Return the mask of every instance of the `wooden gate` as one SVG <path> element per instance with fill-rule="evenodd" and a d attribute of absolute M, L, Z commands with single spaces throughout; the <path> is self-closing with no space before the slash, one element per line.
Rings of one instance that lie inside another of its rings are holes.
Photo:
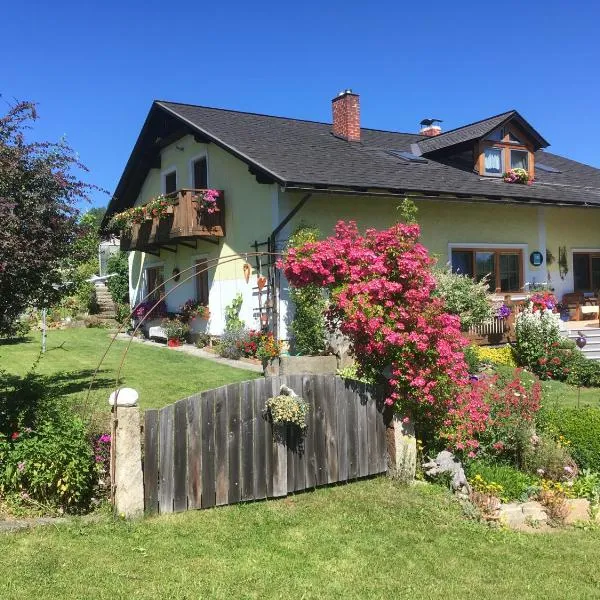
<path fill-rule="evenodd" d="M 146 512 L 167 513 L 281 496 L 322 485 L 383 473 L 387 470 L 386 439 L 382 398 L 374 387 L 330 375 L 290 375 L 243 382 L 203 392 L 160 409 L 145 411 L 144 438 L 144 491 Z M 278 394 L 282 384 L 289 386 L 310 405 L 305 434 L 300 436 L 297 427 L 273 425 L 265 412 L 266 399 Z"/>

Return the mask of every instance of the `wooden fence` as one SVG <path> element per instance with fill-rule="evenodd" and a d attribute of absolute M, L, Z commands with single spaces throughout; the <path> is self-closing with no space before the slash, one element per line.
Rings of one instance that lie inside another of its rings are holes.
<path fill-rule="evenodd" d="M 145 411 L 144 438 L 144 491 L 146 512 L 167 513 L 281 496 L 318 486 L 381 473 L 387 471 L 386 434 L 381 395 L 372 387 L 332 375 L 290 375 L 243 382 L 203 392 L 160 409 Z M 282 384 L 289 386 L 310 405 L 305 433 L 301 436 L 297 427 L 273 425 L 265 412 L 266 399 L 278 394 Z"/>

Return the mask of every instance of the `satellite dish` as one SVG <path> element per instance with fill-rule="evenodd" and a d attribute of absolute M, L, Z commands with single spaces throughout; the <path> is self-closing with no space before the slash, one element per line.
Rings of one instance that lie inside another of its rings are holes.
<path fill-rule="evenodd" d="M 109 398 L 109 405 L 114 406 L 116 401 L 116 406 L 122 406 L 129 407 L 136 406 L 139 396 L 138 392 L 134 389 L 125 387 L 112 392 Z"/>

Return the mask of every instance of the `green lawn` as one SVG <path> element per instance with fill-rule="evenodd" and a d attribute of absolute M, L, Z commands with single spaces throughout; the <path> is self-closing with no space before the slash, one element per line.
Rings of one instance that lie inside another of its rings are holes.
<path fill-rule="evenodd" d="M 600 587 L 600 532 L 577 530 L 528 534 L 490 529 L 462 518 L 458 504 L 443 489 L 434 486 L 402 487 L 384 477 L 310 492 L 282 500 L 255 503 L 149 519 L 134 523 L 112 522 L 45 527 L 26 532 L 0 535 L 0 596 L 3 600 L 37 598 L 113 600 L 124 598 L 148 599 L 249 598 L 338 598 L 483 599 L 598 599 Z"/>
<path fill-rule="evenodd" d="M 546 381 L 542 382 L 544 401 L 546 403 L 557 403 L 560 405 L 574 407 L 578 406 L 578 388 L 574 386 L 564 383 L 555 381 Z M 600 388 L 581 388 L 580 392 L 579 407 L 592 406 L 600 409 Z"/>
<path fill-rule="evenodd" d="M 121 375 L 122 384 L 137 389 L 140 394 L 140 407 L 145 408 L 159 407 L 199 391 L 258 377 L 257 373 L 225 366 L 206 360 L 161 348 L 145 346 L 135 342 L 131 344 Z M 71 329 L 48 331 L 47 353 L 42 357 L 35 372 L 48 377 L 48 385 L 55 387 L 57 392 L 80 403 L 84 400 L 92 375 L 111 339 L 110 333 L 104 329 L 71 328 Z M 27 341 L 15 343 L 0 340 L 0 369 L 16 374 L 23 375 L 31 368 L 40 352 L 40 334 L 34 334 Z M 116 341 L 102 364 L 91 399 L 93 406 L 108 408 L 107 399 L 115 384 L 116 370 L 128 342 Z"/>

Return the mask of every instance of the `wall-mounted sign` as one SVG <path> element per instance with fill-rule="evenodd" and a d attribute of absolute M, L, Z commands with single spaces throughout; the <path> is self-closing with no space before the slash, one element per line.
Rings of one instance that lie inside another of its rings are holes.
<path fill-rule="evenodd" d="M 542 265 L 543 263 L 543 255 L 540 251 L 535 251 L 530 254 L 530 262 L 532 266 L 538 267 Z"/>

